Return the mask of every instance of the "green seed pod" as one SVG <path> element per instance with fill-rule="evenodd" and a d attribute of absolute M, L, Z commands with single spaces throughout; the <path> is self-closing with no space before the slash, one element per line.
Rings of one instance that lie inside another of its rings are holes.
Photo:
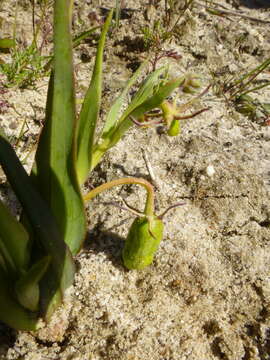
<path fill-rule="evenodd" d="M 145 217 L 143 218 L 136 218 L 132 224 L 128 234 L 122 254 L 123 261 L 125 266 L 129 269 L 142 269 L 151 264 L 153 260 L 155 254 L 163 237 L 163 232 L 164 226 L 162 220 L 156 217 L 151 221 L 151 226 L 149 220 Z"/>
<path fill-rule="evenodd" d="M 167 132 L 168 135 L 171 136 L 175 136 L 179 135 L 180 131 L 180 124 L 179 120 L 173 120 Z"/>

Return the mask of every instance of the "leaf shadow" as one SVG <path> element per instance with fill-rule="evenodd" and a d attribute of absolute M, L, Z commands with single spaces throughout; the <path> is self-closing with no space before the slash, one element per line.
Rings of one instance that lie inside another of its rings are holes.
<path fill-rule="evenodd" d="M 15 344 L 17 336 L 17 331 L 14 330 L 5 324 L 1 322 L 0 323 L 0 358 L 3 359 L 1 358 L 5 359 L 7 355 L 9 348 L 12 348 Z"/>
<path fill-rule="evenodd" d="M 243 6 L 253 9 L 266 8 L 270 8 L 270 1 L 268 0 L 241 0 L 240 4 Z"/>
<path fill-rule="evenodd" d="M 112 231 L 114 228 L 104 230 L 103 222 L 98 222 L 92 230 L 87 233 L 86 239 L 83 248 L 83 253 L 86 257 L 91 254 L 98 254 L 103 253 L 106 257 L 113 265 L 113 266 L 122 271 L 126 268 L 123 265 L 121 254 L 123 247 L 124 247 L 125 239 L 116 233 Z"/>

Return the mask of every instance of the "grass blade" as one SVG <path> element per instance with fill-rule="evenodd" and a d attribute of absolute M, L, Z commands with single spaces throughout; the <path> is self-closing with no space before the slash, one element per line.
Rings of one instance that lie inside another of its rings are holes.
<path fill-rule="evenodd" d="M 72 44 L 73 48 L 75 48 L 77 47 L 86 39 L 94 32 L 102 26 L 96 26 L 79 34 L 73 38 Z M 53 56 L 50 56 L 50 60 L 44 65 L 44 71 L 48 71 L 53 62 Z"/>
<path fill-rule="evenodd" d="M 98 25 L 88 30 L 84 31 L 76 36 L 74 38 L 72 42 L 73 48 L 76 48 L 78 46 L 94 32 L 102 26 L 100 26 Z"/>
<path fill-rule="evenodd" d="M 0 41 L 0 50 L 7 50 L 14 47 L 15 45 L 15 43 L 13 39 L 7 38 L 1 38 Z"/>

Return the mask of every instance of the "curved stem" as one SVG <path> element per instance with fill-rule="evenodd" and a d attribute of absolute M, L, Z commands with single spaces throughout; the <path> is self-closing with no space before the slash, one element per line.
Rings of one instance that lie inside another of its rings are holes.
<path fill-rule="evenodd" d="M 175 115 L 174 120 L 183 120 L 192 118 L 202 113 L 211 109 L 210 107 L 206 107 L 208 108 L 204 108 L 197 111 L 188 115 L 182 116 L 176 116 Z"/>
<path fill-rule="evenodd" d="M 168 207 L 163 213 L 158 216 L 158 219 L 162 220 L 163 218 L 167 213 L 169 211 L 175 208 L 186 204 L 187 203 L 177 203 L 175 204 L 174 204 Z"/>
<path fill-rule="evenodd" d="M 136 184 L 144 187 L 147 192 L 147 196 L 144 213 L 148 216 L 150 217 L 154 215 L 154 189 L 153 185 L 146 180 L 141 178 L 138 178 L 132 177 L 130 178 L 123 178 L 111 181 L 107 183 L 103 184 L 92 190 L 85 195 L 83 197 L 84 201 L 88 201 L 92 199 L 100 193 L 111 188 L 115 186 L 119 186 L 129 184 Z"/>

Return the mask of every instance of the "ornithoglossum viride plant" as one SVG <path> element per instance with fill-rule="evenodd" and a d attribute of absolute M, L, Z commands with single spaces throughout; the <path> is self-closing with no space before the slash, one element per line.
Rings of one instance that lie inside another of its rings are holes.
<path fill-rule="evenodd" d="M 158 69 L 148 75 L 124 111 L 120 113 L 126 96 L 140 74 L 142 66 L 136 71 L 109 110 L 101 133 L 97 137 L 96 126 L 100 112 L 102 84 L 102 62 L 105 39 L 114 13 L 109 13 L 101 33 L 92 77 L 80 113 L 76 116 L 73 74 L 71 28 L 72 1 L 64 0 L 54 0 L 54 45 L 53 64 L 48 88 L 45 121 L 39 140 L 32 172 L 28 175 L 4 134 L 0 132 L 0 163 L 12 188 L 22 207 L 22 214 L 19 220 L 12 215 L 4 203 L 0 201 L 0 319 L 15 329 L 28 330 L 37 330 L 40 318 L 48 320 L 53 312 L 62 301 L 67 288 L 72 285 L 75 271 L 73 258 L 81 249 L 86 233 L 85 201 L 90 200 L 99 193 L 114 186 L 126 184 L 137 184 L 143 186 L 147 191 L 145 210 L 133 223 L 129 232 L 123 254 L 124 265 L 129 268 L 140 269 L 150 264 L 163 234 L 162 216 L 155 215 L 153 186 L 147 180 L 132 178 L 114 180 L 83 195 L 81 188 L 91 171 L 100 161 L 105 152 L 117 143 L 129 128 L 135 124 L 146 126 L 161 122 L 167 127 L 169 135 L 175 135 L 180 132 L 176 125 L 182 118 L 193 117 L 196 113 L 181 118 L 181 112 L 187 108 L 191 103 L 181 107 L 165 99 L 179 86 L 191 90 L 199 86 L 195 77 L 185 76 L 170 80 L 164 78 L 166 68 Z M 151 112 L 158 108 L 159 112 Z"/>

